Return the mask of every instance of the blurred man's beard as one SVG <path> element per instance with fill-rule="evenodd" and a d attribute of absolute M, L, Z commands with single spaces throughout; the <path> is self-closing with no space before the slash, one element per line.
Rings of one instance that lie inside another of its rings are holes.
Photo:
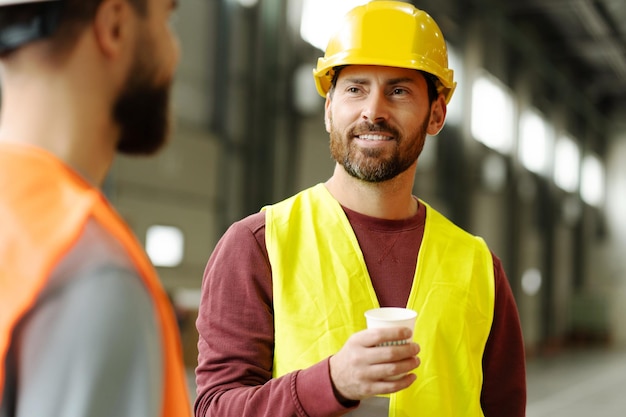
<path fill-rule="evenodd" d="M 170 81 L 159 85 L 155 84 L 154 68 L 156 64 L 147 63 L 147 54 L 151 52 L 138 48 L 139 52 L 132 68 L 124 90 L 114 105 L 114 117 L 121 129 L 120 138 L 117 146 L 118 152 L 135 155 L 140 154 L 149 155 L 158 151 L 167 141 L 170 129 L 170 110 L 169 106 L 170 94 Z"/>
<path fill-rule="evenodd" d="M 347 131 L 346 136 L 335 129 L 331 118 L 330 146 L 331 154 L 334 160 L 343 166 L 347 173 L 354 177 L 365 181 L 374 183 L 387 181 L 406 171 L 417 159 L 421 153 L 424 145 L 429 118 L 427 116 L 425 121 L 413 137 L 403 137 L 394 129 L 386 124 L 369 124 L 365 122 Z M 394 150 L 390 155 L 388 150 L 366 148 L 360 148 L 354 144 L 353 138 L 356 133 L 362 133 L 366 131 L 377 131 L 391 133 L 394 137 Z M 387 152 L 387 156 L 382 154 Z"/>

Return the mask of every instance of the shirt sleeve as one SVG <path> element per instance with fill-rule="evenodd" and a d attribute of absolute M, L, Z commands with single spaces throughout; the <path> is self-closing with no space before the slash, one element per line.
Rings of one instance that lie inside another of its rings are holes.
<path fill-rule="evenodd" d="M 46 293 L 20 322 L 14 333 L 12 369 L 19 384 L 19 389 L 15 389 L 11 415 L 17 417 L 43 416 L 76 417 L 108 417 L 112 416 L 155 417 L 160 415 L 162 384 L 161 346 L 150 299 L 138 276 L 131 271 L 113 267 L 102 267 L 83 273 Z"/>
<path fill-rule="evenodd" d="M 481 403 L 485 417 L 496 417 L 500 416 L 515 417 L 524 417 L 526 405 L 526 370 L 524 345 L 517 306 L 509 283 L 500 260 L 493 254 L 495 282 L 495 300 L 494 319 L 483 357 L 483 372 L 484 378 L 481 396 Z"/>
<path fill-rule="evenodd" d="M 338 402 L 334 395 L 329 371 L 328 358 L 306 369 L 290 373 L 279 378 L 272 378 L 274 336 L 271 271 L 265 247 L 264 232 L 264 213 L 258 213 L 231 226 L 218 243 L 210 258 L 205 270 L 202 287 L 202 297 L 197 321 L 199 358 L 196 373 L 197 396 L 194 408 L 195 417 L 239 416 L 258 417 L 306 416 L 313 417 L 330 417 L 343 415 L 351 410 Z"/>

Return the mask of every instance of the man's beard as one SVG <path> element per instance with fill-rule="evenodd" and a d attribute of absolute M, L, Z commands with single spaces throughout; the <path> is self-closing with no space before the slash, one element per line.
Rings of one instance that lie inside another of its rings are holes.
<path fill-rule="evenodd" d="M 113 112 L 114 117 L 121 129 L 120 138 L 116 149 L 122 153 L 134 155 L 142 154 L 147 155 L 154 154 L 165 144 L 169 136 L 170 126 L 169 100 L 170 96 L 170 81 L 157 86 L 155 82 L 155 64 L 150 64 L 149 55 L 150 51 L 142 50 L 142 45 L 138 49 L 138 54 L 127 81 L 126 86 L 115 104 Z"/>
<path fill-rule="evenodd" d="M 330 147 L 332 156 L 335 161 L 342 165 L 348 174 L 363 181 L 375 183 L 387 181 L 406 171 L 418 158 L 423 148 L 426 136 L 426 131 L 429 121 L 427 116 L 423 124 L 413 137 L 404 137 L 394 128 L 385 122 L 375 124 L 364 122 L 347 130 L 347 134 L 344 136 L 334 128 L 331 117 Z M 354 143 L 352 138 L 367 132 L 386 132 L 392 135 L 394 139 L 394 149 L 390 156 L 383 156 L 388 150 L 369 148 L 360 148 Z M 402 144 L 406 141 L 408 147 L 402 148 Z"/>

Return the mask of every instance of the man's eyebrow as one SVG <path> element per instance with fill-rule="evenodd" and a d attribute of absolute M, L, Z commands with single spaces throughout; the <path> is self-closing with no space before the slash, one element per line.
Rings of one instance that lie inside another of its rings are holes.
<path fill-rule="evenodd" d="M 367 79 L 363 78 L 353 77 L 348 77 L 350 78 L 346 78 L 340 81 L 340 83 L 356 84 L 363 85 L 369 84 L 369 82 Z"/>
<path fill-rule="evenodd" d="M 391 85 L 406 83 L 414 83 L 416 82 L 415 78 L 407 77 L 401 77 L 397 78 L 389 79 L 386 84 Z"/>

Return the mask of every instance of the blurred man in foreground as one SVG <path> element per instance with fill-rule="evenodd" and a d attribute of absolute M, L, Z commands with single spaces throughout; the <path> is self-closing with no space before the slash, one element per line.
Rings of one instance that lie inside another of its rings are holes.
<path fill-rule="evenodd" d="M 168 23 L 176 5 L 176 0 L 0 0 L 0 55 L 2 96 L 0 130 L 0 417 L 42 416 L 82 417 L 113 416 L 153 417 L 190 415 L 179 337 L 171 306 L 149 261 L 131 231 L 99 190 L 117 152 L 151 155 L 165 143 L 168 134 L 169 92 L 179 55 L 178 46 Z"/>

